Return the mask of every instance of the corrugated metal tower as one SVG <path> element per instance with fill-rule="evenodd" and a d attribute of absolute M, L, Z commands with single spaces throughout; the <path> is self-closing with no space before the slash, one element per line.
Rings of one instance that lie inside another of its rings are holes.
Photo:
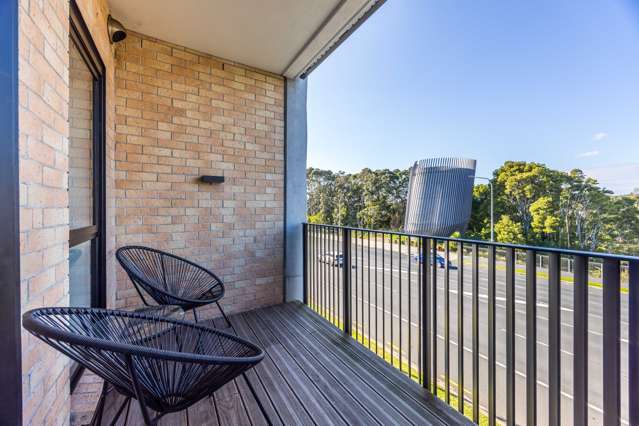
<path fill-rule="evenodd" d="M 404 227 L 406 232 L 427 235 L 447 237 L 457 231 L 462 233 L 466 230 L 470 217 L 472 206 L 472 197 L 476 164 L 476 160 L 457 158 L 435 158 L 418 161 L 411 167 Z"/>

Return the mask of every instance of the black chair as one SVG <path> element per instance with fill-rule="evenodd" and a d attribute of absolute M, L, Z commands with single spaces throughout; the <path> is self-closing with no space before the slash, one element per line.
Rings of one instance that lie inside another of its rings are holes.
<path fill-rule="evenodd" d="M 42 308 L 26 312 L 23 316 L 23 326 L 31 333 L 104 379 L 103 396 L 108 383 L 126 398 L 122 406 L 133 398 L 138 401 L 145 423 L 152 426 L 165 414 L 186 409 L 258 363 L 263 359 L 264 353 L 257 345 L 236 336 L 195 323 L 123 311 L 88 308 Z M 93 422 L 101 422 L 101 414 L 96 411 Z"/>
<path fill-rule="evenodd" d="M 129 276 L 145 305 L 149 305 L 142 293 L 142 289 L 154 299 L 160 305 L 178 305 L 184 310 L 193 310 L 196 322 L 197 316 L 195 308 L 210 304 L 215 302 L 228 325 L 231 325 L 219 302 L 224 295 L 224 284 L 214 273 L 186 259 L 158 250 L 141 246 L 123 246 L 116 251 L 116 257 L 123 268 Z"/>

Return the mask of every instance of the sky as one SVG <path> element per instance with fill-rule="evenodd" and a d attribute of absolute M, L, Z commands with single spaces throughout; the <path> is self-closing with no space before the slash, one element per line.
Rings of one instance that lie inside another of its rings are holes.
<path fill-rule="evenodd" d="M 419 159 L 435 157 L 464 157 L 478 159 L 477 176 L 488 176 L 507 159 L 541 162 L 557 170 L 581 169 L 599 180 L 602 185 L 621 195 L 639 187 L 639 2 L 632 0 L 546 0 L 524 1 L 490 0 L 389 0 L 308 77 L 308 166 L 355 173 L 363 168 L 407 168 Z"/>

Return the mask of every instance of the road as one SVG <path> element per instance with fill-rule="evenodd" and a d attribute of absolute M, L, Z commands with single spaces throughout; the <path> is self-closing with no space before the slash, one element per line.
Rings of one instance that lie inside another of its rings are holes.
<path fill-rule="evenodd" d="M 409 257 L 405 250 L 400 254 L 397 247 L 383 246 L 379 239 L 377 249 L 372 238 L 369 250 L 366 240 L 358 244 L 353 240 L 352 251 L 354 266 L 351 270 L 353 325 L 364 342 L 374 350 L 376 342 L 383 347 L 404 365 L 405 371 L 409 364 L 415 373 L 419 370 L 420 349 L 420 312 L 419 263 L 414 259 L 415 247 Z M 589 410 L 590 424 L 602 424 L 602 289 L 589 286 L 588 349 L 589 371 Z M 341 282 L 342 268 L 318 262 L 319 253 L 340 252 L 338 241 L 315 247 L 311 244 L 309 249 L 311 284 L 309 294 L 311 302 L 318 296 L 319 306 L 340 308 L 342 299 Z M 561 282 L 561 404 L 562 424 L 572 424 L 572 389 L 573 303 L 572 283 Z M 538 274 L 537 313 L 538 424 L 547 424 L 548 400 L 548 283 L 545 274 Z M 525 323 L 525 275 L 517 272 L 515 283 L 515 326 L 516 402 L 516 424 L 525 424 L 526 336 Z M 506 390 L 505 268 L 498 264 L 496 275 L 496 402 L 498 418 L 506 418 Z M 488 360 L 487 261 L 483 256 L 480 261 L 479 284 L 480 405 L 486 408 L 488 401 Z M 466 398 L 470 401 L 472 386 L 471 273 L 470 258 L 467 254 L 464 261 L 463 303 L 464 386 Z M 450 347 L 449 353 L 451 389 L 455 393 L 458 380 L 458 343 L 457 323 L 458 301 L 458 270 L 449 270 Z M 444 386 L 445 334 L 445 270 L 438 268 L 437 320 L 438 346 L 438 374 L 440 386 Z M 621 293 L 621 330 L 622 418 L 628 419 L 627 387 L 628 383 L 628 347 L 627 342 L 628 322 L 627 295 Z M 327 314 L 340 321 L 339 312 L 328 310 Z M 452 256 L 453 265 L 458 266 L 459 262 Z"/>

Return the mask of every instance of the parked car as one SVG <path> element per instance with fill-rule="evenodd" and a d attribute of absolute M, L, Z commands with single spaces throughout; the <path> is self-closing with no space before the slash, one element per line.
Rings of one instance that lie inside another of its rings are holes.
<path fill-rule="evenodd" d="M 319 262 L 328 264 L 333 266 L 342 267 L 344 263 L 344 255 L 341 253 L 334 253 L 330 252 L 319 256 L 318 258 Z"/>
<path fill-rule="evenodd" d="M 436 261 L 439 268 L 445 268 L 446 266 L 446 261 L 444 257 L 438 254 L 436 256 Z M 414 256 L 414 260 L 420 263 L 422 265 L 423 261 L 421 254 L 419 254 Z M 452 269 L 456 269 L 456 267 L 451 261 L 448 268 Z M 433 262 L 430 263 L 433 264 Z"/>

